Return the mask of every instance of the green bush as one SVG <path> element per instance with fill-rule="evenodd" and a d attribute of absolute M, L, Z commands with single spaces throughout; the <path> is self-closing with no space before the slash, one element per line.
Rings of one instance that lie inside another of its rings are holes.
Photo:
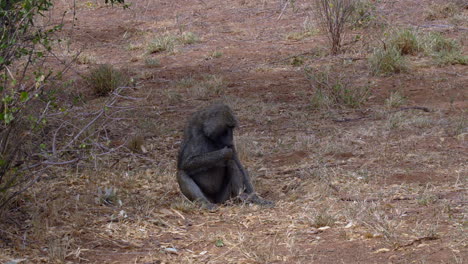
<path fill-rule="evenodd" d="M 369 59 L 370 68 L 373 75 L 387 75 L 395 73 L 399 73 L 404 72 L 408 70 L 407 62 L 405 58 L 402 56 L 401 51 L 396 47 L 393 46 L 385 48 L 376 48 Z"/>
<path fill-rule="evenodd" d="M 418 35 L 415 31 L 408 29 L 402 29 L 404 30 L 399 30 L 391 33 L 388 41 L 387 42 L 389 45 L 394 47 L 399 50 L 402 55 L 414 55 L 422 50 L 420 40 Z"/>
<path fill-rule="evenodd" d="M 461 45 L 455 40 L 446 38 L 439 33 L 429 33 L 424 37 L 425 45 L 425 49 L 428 54 L 432 56 L 438 65 L 457 64 L 466 65 L 468 62 L 468 56 L 463 56 Z"/>

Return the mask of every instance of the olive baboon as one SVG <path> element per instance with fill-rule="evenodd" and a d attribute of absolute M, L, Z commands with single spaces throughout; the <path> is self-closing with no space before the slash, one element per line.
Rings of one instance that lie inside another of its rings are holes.
<path fill-rule="evenodd" d="M 184 131 L 184 137 L 178 157 L 178 171 L 177 178 L 181 191 L 186 197 L 192 201 L 200 201 L 210 210 L 216 208 L 216 204 L 222 203 L 232 198 L 237 198 L 243 201 L 263 205 L 272 206 L 273 202 L 262 199 L 256 195 L 248 174 L 241 164 L 236 152 L 233 139 L 233 129 L 237 126 L 237 121 L 231 109 L 226 104 L 218 103 L 210 106 L 195 113 L 190 119 Z"/>

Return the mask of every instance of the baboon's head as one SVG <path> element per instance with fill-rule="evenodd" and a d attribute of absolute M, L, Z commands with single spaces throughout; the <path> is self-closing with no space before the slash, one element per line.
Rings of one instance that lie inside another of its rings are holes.
<path fill-rule="evenodd" d="M 220 148 L 227 147 L 231 147 L 234 145 L 233 138 L 233 131 L 237 124 L 237 121 L 231 109 L 227 105 L 223 104 L 215 104 L 207 109 L 205 113 L 206 115 L 203 124 L 203 132 L 216 146 Z"/>

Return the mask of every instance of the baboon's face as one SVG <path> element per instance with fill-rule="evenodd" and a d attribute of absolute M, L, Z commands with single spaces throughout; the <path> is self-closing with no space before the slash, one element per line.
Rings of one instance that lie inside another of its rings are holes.
<path fill-rule="evenodd" d="M 234 144 L 233 141 L 233 131 L 234 127 L 225 126 L 218 137 L 219 147 L 224 148 L 222 147 L 227 147 L 232 148 Z"/>
<path fill-rule="evenodd" d="M 233 131 L 236 125 L 236 122 L 234 117 L 230 111 L 218 111 L 215 115 L 211 116 L 208 120 L 205 121 L 204 128 L 205 135 L 219 148 L 229 147 L 233 147 L 234 144 L 233 139 Z"/>

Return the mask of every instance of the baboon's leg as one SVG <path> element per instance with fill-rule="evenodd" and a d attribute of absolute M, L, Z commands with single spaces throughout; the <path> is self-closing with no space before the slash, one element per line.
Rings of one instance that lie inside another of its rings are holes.
<path fill-rule="evenodd" d="M 199 201 L 207 205 L 211 205 L 212 203 L 205 195 L 199 187 L 193 180 L 190 176 L 185 173 L 184 171 L 180 170 L 178 173 L 177 178 L 180 188 L 182 192 L 189 200 L 194 201 Z"/>
<path fill-rule="evenodd" d="M 217 196 L 217 201 L 215 201 L 219 203 L 223 203 L 232 198 L 239 196 L 244 190 L 243 180 L 242 173 L 234 159 L 227 162 L 226 172 L 229 178 L 228 181 L 223 189 Z"/>

